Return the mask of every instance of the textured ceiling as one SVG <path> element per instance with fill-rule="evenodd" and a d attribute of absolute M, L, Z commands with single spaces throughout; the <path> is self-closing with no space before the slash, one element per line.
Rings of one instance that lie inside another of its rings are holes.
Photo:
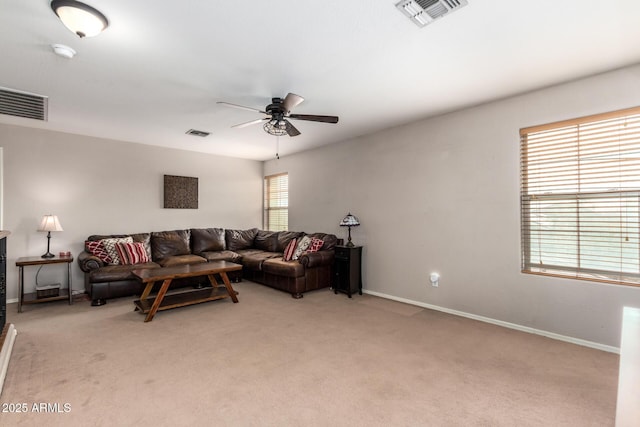
<path fill-rule="evenodd" d="M 0 115 L 0 122 L 32 127 L 257 160 L 274 157 L 277 138 L 266 134 L 259 125 L 233 130 L 230 126 L 262 117 L 259 113 L 222 107 L 215 102 L 224 101 L 263 109 L 273 97 L 293 92 L 307 98 L 294 113 L 339 115 L 338 125 L 299 121 L 293 122 L 303 135 L 279 138 L 281 156 L 340 141 L 423 118 L 640 62 L 640 0 L 573 0 L 557 1 L 469 0 L 469 5 L 421 29 L 395 9 L 395 0 L 327 0 L 312 2 L 296 0 L 239 1 L 85 0 L 105 14 L 112 25 L 95 38 L 80 39 L 65 28 L 50 9 L 48 0 L 0 0 L 0 86 L 49 96 L 49 120 L 45 122 Z M 72 60 L 54 55 L 50 44 L 63 43 L 78 51 Z M 205 139 L 184 134 L 191 128 L 211 132 Z"/>

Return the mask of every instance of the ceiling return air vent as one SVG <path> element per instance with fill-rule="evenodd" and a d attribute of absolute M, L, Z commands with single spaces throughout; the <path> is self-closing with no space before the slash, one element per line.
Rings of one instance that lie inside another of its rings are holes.
<path fill-rule="evenodd" d="M 403 0 L 395 5 L 400 11 L 419 27 L 423 27 L 431 23 L 435 20 L 441 18 L 458 9 L 467 5 L 467 0 Z"/>
<path fill-rule="evenodd" d="M 48 121 L 48 97 L 7 88 L 0 87 L 0 114 L 39 120 Z"/>
<path fill-rule="evenodd" d="M 190 129 L 184 133 L 194 136 L 202 137 L 206 137 L 210 135 L 210 133 L 205 131 L 202 131 L 194 129 Z"/>

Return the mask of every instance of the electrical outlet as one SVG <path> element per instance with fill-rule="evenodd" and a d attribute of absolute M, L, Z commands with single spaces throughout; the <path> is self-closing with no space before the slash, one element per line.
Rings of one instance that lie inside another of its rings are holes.
<path fill-rule="evenodd" d="M 429 279 L 432 286 L 433 287 L 438 287 L 439 285 L 439 279 L 440 277 L 438 273 L 431 273 Z"/>

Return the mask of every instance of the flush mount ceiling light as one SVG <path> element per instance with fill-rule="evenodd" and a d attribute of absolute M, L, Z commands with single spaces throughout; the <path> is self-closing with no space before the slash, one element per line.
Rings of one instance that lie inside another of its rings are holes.
<path fill-rule="evenodd" d="M 66 27 L 81 38 L 95 36 L 99 34 L 108 27 L 108 20 L 103 14 L 94 8 L 78 1 L 70 0 L 55 0 L 50 3 L 52 9 L 60 19 Z"/>

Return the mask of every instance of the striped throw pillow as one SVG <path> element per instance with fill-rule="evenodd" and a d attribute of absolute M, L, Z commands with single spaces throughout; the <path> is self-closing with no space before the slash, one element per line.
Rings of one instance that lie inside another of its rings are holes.
<path fill-rule="evenodd" d="M 123 265 L 128 265 L 144 263 L 150 262 L 145 248 L 143 243 L 135 242 L 133 243 L 116 243 L 116 249 L 118 253 L 120 259 Z"/>
<path fill-rule="evenodd" d="M 293 255 L 294 255 L 297 244 L 297 239 L 293 238 L 288 244 L 285 249 L 283 259 L 284 261 L 288 261 L 292 260 Z"/>

